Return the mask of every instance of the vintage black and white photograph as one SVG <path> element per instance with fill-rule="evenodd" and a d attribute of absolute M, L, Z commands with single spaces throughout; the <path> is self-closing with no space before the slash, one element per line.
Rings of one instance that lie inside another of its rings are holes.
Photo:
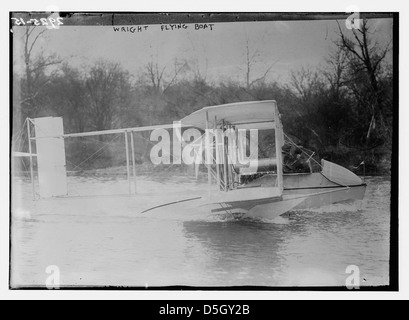
<path fill-rule="evenodd" d="M 398 110 L 396 97 L 397 13 L 344 12 L 340 13 L 227 13 L 47 12 L 10 12 L 11 52 L 11 151 L 10 276 L 10 289 L 93 289 L 97 288 L 168 289 L 231 289 L 330 288 L 342 290 L 389 289 L 396 283 L 394 246 L 392 242 L 397 213 L 393 208 L 394 161 L 397 155 L 394 127 Z"/>

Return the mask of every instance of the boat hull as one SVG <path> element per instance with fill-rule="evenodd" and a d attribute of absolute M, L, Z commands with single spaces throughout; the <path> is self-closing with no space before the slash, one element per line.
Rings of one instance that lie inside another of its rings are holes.
<path fill-rule="evenodd" d="M 346 202 L 350 202 L 363 199 L 365 194 L 366 188 L 366 184 L 361 184 L 361 185 L 346 187 L 337 187 L 315 188 L 307 189 L 285 190 L 284 198 L 288 198 L 306 195 L 305 199 L 292 209 L 311 209 L 338 203 Z"/>
<path fill-rule="evenodd" d="M 344 202 L 351 202 L 364 199 L 366 185 L 346 187 L 341 187 L 307 188 L 292 190 L 285 190 L 284 195 L 280 197 L 252 200 L 245 200 L 239 201 L 214 203 L 209 205 L 211 209 L 212 213 L 221 214 L 231 214 L 240 218 L 248 218 L 273 219 L 289 211 L 302 209 L 306 210 Z"/>
<path fill-rule="evenodd" d="M 296 210 L 307 210 L 344 202 L 351 202 L 364 199 L 366 184 L 359 178 L 355 180 L 359 184 L 351 185 L 340 184 L 348 181 L 344 177 L 348 178 L 353 173 L 346 172 L 342 172 L 343 169 L 336 168 L 335 173 L 341 171 L 343 180 L 336 176 L 330 170 L 326 177 L 323 173 L 293 174 L 288 174 L 283 176 L 284 180 L 284 188 L 283 193 L 277 188 L 276 175 L 267 175 L 250 183 L 243 187 L 227 192 L 217 192 L 207 197 L 202 197 L 185 200 L 180 204 L 192 210 L 204 209 L 208 212 L 218 215 L 229 215 L 238 219 L 242 218 L 273 219 L 289 211 Z M 331 172 L 334 176 L 330 176 Z"/>

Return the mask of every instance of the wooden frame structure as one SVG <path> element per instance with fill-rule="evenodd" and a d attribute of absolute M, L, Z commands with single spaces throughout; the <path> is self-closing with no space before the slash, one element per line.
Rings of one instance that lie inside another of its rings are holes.
<path fill-rule="evenodd" d="M 209 195 L 211 191 L 212 177 L 214 177 L 220 189 L 226 192 L 231 191 L 234 183 L 229 161 L 228 138 L 226 134 L 227 127 L 235 126 L 246 129 L 251 128 L 274 129 L 276 133 L 275 138 L 278 188 L 282 193 L 283 187 L 283 174 L 281 148 L 284 142 L 281 122 L 277 106 L 275 101 L 271 100 L 269 101 L 262 101 L 239 103 L 209 107 L 204 108 L 195 112 L 181 120 L 181 127 L 194 127 L 205 131 L 205 136 L 207 143 L 205 147 L 207 159 L 216 160 L 222 160 L 221 164 L 216 163 L 215 172 L 213 172 L 210 164 L 207 165 L 207 171 L 209 190 Z M 126 161 L 126 167 L 128 186 L 128 194 L 137 194 L 137 184 L 135 154 L 134 133 L 139 132 L 152 131 L 156 129 L 173 129 L 175 124 L 168 124 L 166 125 L 158 125 L 107 130 L 76 133 L 63 134 L 56 136 L 51 136 L 46 138 L 60 138 L 64 139 L 115 134 L 124 134 Z M 34 180 L 33 157 L 31 142 L 41 138 L 31 136 L 30 125 L 36 125 L 34 119 L 27 119 L 27 128 L 29 143 L 30 171 L 32 186 L 33 198 L 35 198 L 35 185 Z M 217 132 L 215 136 L 211 137 L 209 130 Z M 216 144 L 213 149 L 213 139 Z"/>

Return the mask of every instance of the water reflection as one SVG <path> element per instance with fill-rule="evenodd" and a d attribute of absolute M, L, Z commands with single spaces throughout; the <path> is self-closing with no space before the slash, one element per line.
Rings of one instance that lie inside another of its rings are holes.
<path fill-rule="evenodd" d="M 193 241 L 198 241 L 206 248 L 206 252 L 210 257 L 211 265 L 208 266 L 212 273 L 214 282 L 222 286 L 252 285 L 265 286 L 277 285 L 281 274 L 285 268 L 286 260 L 282 253 L 287 241 L 288 233 L 304 234 L 305 229 L 302 224 L 292 223 L 291 219 L 282 219 L 281 223 L 268 223 L 249 221 L 207 222 L 200 222 L 192 221 L 183 223 L 185 237 Z"/>

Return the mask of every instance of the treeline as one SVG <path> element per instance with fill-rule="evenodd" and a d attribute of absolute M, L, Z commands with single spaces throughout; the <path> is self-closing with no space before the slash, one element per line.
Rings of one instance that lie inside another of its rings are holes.
<path fill-rule="evenodd" d="M 285 84 L 267 80 L 266 74 L 255 81 L 250 81 L 250 69 L 247 70 L 247 81 L 209 81 L 188 62 L 175 60 L 173 67 L 166 67 L 154 62 L 147 63 L 141 73 L 133 76 L 119 64 L 108 61 L 98 61 L 94 65 L 79 69 L 71 66 L 55 56 L 31 56 L 30 46 L 35 44 L 35 40 L 30 41 L 30 28 L 26 33 L 27 40 L 24 55 L 24 73 L 13 77 L 13 132 L 17 137 L 19 132 L 23 135 L 22 125 L 25 119 L 46 116 L 63 116 L 65 133 L 172 123 L 202 107 L 241 101 L 275 99 L 278 103 L 286 133 L 303 146 L 314 151 L 321 157 L 348 167 L 357 166 L 365 160 L 367 174 L 389 174 L 392 146 L 393 73 L 391 63 L 386 59 L 392 48 L 391 44 L 380 46 L 370 41 L 372 31 L 366 20 L 360 30 L 353 30 L 355 37 L 347 38 L 340 29 L 336 48 L 320 67 L 305 67 L 290 72 L 290 81 Z M 79 139 L 68 146 L 70 163 L 79 163 L 84 157 L 84 152 L 94 153 L 98 147 Z M 111 152 L 97 165 L 101 167 L 113 165 Z M 145 143 L 144 152 L 138 154 L 137 162 L 144 162 L 149 146 Z M 362 166 L 354 170 L 361 174 Z M 101 136 L 99 140 L 103 144 L 105 138 Z"/>

